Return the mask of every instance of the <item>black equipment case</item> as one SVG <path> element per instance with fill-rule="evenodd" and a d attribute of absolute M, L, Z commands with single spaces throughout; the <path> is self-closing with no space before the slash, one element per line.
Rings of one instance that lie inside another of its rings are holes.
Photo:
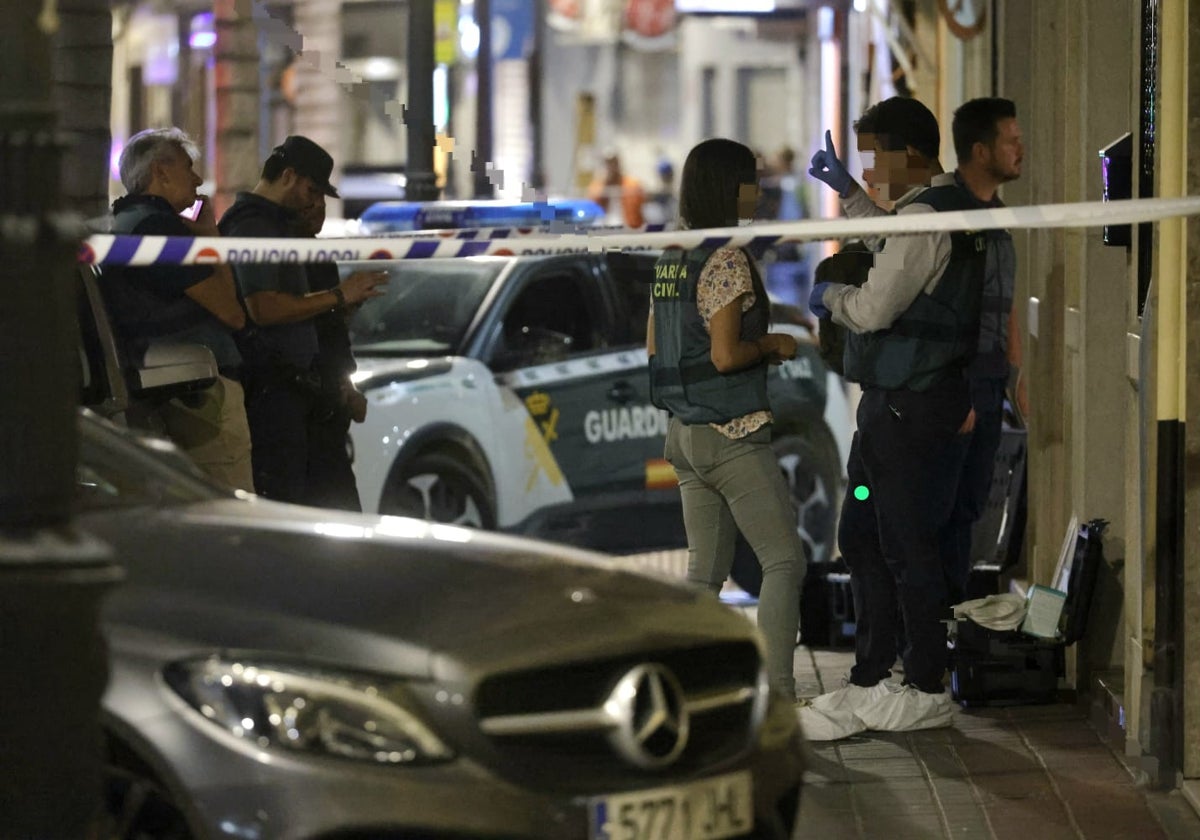
<path fill-rule="evenodd" d="M 1082 638 L 1100 564 L 1103 560 L 1102 534 L 1108 522 L 1096 519 L 1080 525 L 1063 581 L 1055 581 L 1056 585 L 1064 585 L 1066 593 L 1059 638 L 1051 640 L 1034 637 L 1018 631 L 994 631 L 967 620 L 953 622 L 951 638 L 951 688 L 953 698 L 965 706 L 998 706 L 1051 703 L 1056 699 L 1059 677 L 1064 673 L 1064 648 Z"/>

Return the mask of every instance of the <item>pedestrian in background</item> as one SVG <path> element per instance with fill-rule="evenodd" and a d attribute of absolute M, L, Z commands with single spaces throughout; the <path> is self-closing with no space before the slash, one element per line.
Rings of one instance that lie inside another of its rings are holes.
<path fill-rule="evenodd" d="M 643 219 L 648 224 L 655 224 L 673 227 L 676 221 L 678 209 L 674 183 L 675 173 L 674 167 L 670 160 L 662 156 L 656 165 L 658 180 L 657 187 L 649 193 L 643 206 Z"/>
<path fill-rule="evenodd" d="M 953 510 L 967 442 L 974 420 L 966 371 L 977 350 L 988 233 L 975 231 L 888 238 L 862 286 L 820 283 L 810 293 L 810 310 L 846 328 L 845 376 L 863 386 L 848 466 L 848 489 L 839 525 L 839 545 L 851 573 L 857 620 L 855 662 L 845 686 L 814 699 L 799 712 L 808 738 L 840 738 L 865 729 L 900 731 L 946 726 L 953 720 L 953 704 L 944 689 L 949 582 L 940 542 Z M 886 200 L 898 200 L 928 177 L 932 183 L 895 212 L 902 214 L 978 208 L 982 204 L 958 175 L 933 177 L 940 133 L 932 113 L 915 101 L 895 97 L 870 108 L 854 126 L 867 164 L 863 177 Z M 828 132 L 826 149 L 814 155 L 811 173 L 849 199 L 857 187 L 839 160 Z M 903 654 L 904 677 L 901 683 L 890 682 L 901 619 L 907 639 Z"/>
<path fill-rule="evenodd" d="M 664 453 L 678 475 L 689 551 L 688 580 L 718 594 L 730 572 L 738 530 L 746 538 L 763 569 L 757 619 L 767 644 L 767 669 L 771 687 L 795 699 L 794 651 L 799 620 L 799 593 L 806 563 L 789 493 L 770 442 L 772 417 L 767 397 L 767 366 L 795 357 L 797 346 L 792 335 L 768 332 L 769 302 L 757 267 L 743 249 L 723 247 L 667 250 L 656 263 L 647 336 L 653 404 L 672 413 Z M 729 227 L 752 217 L 759 195 L 756 159 L 750 148 L 730 140 L 712 138 L 697 145 L 688 155 L 681 175 L 680 222 L 686 228 Z"/>
<path fill-rule="evenodd" d="M 643 188 L 639 180 L 632 176 L 624 173 L 618 152 L 614 149 L 609 149 L 603 155 L 603 171 L 589 184 L 588 197 L 599 204 L 605 211 L 610 224 L 619 224 L 628 227 L 640 227 L 644 224 L 643 207 L 645 196 Z"/>
<path fill-rule="evenodd" d="M 781 221 L 791 221 L 803 219 L 806 215 L 804 196 L 805 186 L 798 178 L 795 171 L 795 151 L 789 146 L 785 145 L 777 152 L 775 166 L 780 188 L 780 203 L 776 217 Z"/>
<path fill-rule="evenodd" d="M 217 381 L 204 391 L 170 401 L 154 408 L 144 422 L 167 435 L 208 474 L 230 487 L 251 491 L 255 489 L 251 464 L 251 443 L 241 386 L 242 359 L 233 334 L 247 325 L 229 265 L 163 265 L 140 267 L 105 266 L 100 279 L 100 289 L 122 347 L 130 362 L 139 365 L 147 350 L 156 343 L 196 343 L 210 349 L 220 371 Z M 210 200 L 197 192 L 202 180 L 193 167 L 200 153 L 188 136 L 176 127 L 141 131 L 130 138 L 119 157 L 118 169 L 127 194 L 113 203 L 112 233 L 163 236 L 219 236 Z M 199 202 L 199 210 L 194 220 L 180 215 Z"/>
<path fill-rule="evenodd" d="M 238 263 L 234 271 L 249 315 L 258 326 L 259 341 L 245 349 L 246 407 L 251 434 L 255 485 L 260 494 L 280 501 L 315 504 L 314 489 L 309 480 L 314 445 L 321 438 L 314 425 L 328 408 L 317 362 L 319 347 L 315 317 L 383 293 L 376 288 L 387 280 L 386 272 L 355 272 L 328 291 L 312 291 L 305 265 L 297 263 L 252 264 Z M 289 136 L 265 161 L 259 181 L 251 192 L 241 192 L 218 224 L 223 235 L 242 237 L 294 237 L 298 214 L 323 196 L 339 197 L 329 180 L 334 160 L 317 144 L 303 136 Z"/>
<path fill-rule="evenodd" d="M 760 259 L 769 294 L 775 303 L 787 305 L 799 313 L 805 304 L 812 281 L 812 254 L 816 254 L 818 243 L 781 242 L 765 252 Z M 764 166 L 761 178 L 762 192 L 755 219 L 778 221 L 797 221 L 805 216 L 801 197 L 802 191 L 794 171 L 795 152 L 784 144 Z"/>

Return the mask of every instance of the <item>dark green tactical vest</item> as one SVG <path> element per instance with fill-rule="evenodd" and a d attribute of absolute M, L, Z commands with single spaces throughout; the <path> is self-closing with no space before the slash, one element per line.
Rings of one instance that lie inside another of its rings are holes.
<path fill-rule="evenodd" d="M 122 335 L 143 350 L 145 340 L 174 334 L 206 323 L 211 317 L 199 304 L 185 296 L 172 300 L 167 300 L 144 286 L 138 279 L 145 276 L 146 268 L 126 266 L 107 266 L 102 269 L 100 285 L 106 304 Z M 163 213 L 162 209 L 147 201 L 139 201 L 127 205 L 113 215 L 112 234 L 132 234 L 141 222 L 150 217 Z"/>
<path fill-rule="evenodd" d="M 920 292 L 912 303 L 889 328 L 872 332 L 848 334 L 844 364 L 846 378 L 868 387 L 925 391 L 950 375 L 962 375 L 978 350 L 980 313 L 987 258 L 988 233 L 983 230 L 951 233 L 951 257 L 943 274 L 932 293 Z M 955 184 L 926 189 L 914 200 L 938 211 L 977 209 L 981 205 L 963 185 Z"/>
<path fill-rule="evenodd" d="M 1011 236 L 1006 230 L 987 230 L 987 258 L 981 305 L 980 326 L 976 356 L 967 368 L 970 378 L 985 378 L 1006 380 L 1008 375 L 1008 324 L 1013 303 L 1015 282 L 1015 250 Z M 998 202 L 979 206 L 1004 206 Z"/>
<path fill-rule="evenodd" d="M 696 304 L 696 289 L 702 270 L 715 248 L 699 248 L 688 251 L 674 249 L 664 252 L 655 265 L 655 278 L 652 284 L 655 350 L 650 366 L 651 399 L 656 406 L 670 411 L 686 424 L 723 423 L 756 411 L 768 409 L 767 384 L 767 366 L 764 362 L 732 373 L 719 373 L 711 361 L 711 341 Z M 748 257 L 756 302 L 742 317 L 741 340 L 754 341 L 766 334 L 769 323 L 769 301 L 754 261 Z"/>

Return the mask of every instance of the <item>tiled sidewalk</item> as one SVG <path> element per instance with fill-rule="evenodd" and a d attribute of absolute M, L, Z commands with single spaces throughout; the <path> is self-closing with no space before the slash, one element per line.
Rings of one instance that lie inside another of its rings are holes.
<path fill-rule="evenodd" d="M 1052 840 L 1072 838 L 1193 840 L 1200 837 L 1200 819 L 1179 794 L 1149 793 L 1137 785 L 1133 775 L 1089 724 L 1082 706 L 1062 704 L 958 711 L 953 728 L 912 733 L 868 733 L 838 742 L 812 743 L 796 838 L 879 838 L 889 840 L 949 838 L 968 840 Z M 853 661 L 851 652 L 799 649 L 795 660 L 799 694 L 806 697 L 837 686 Z"/>

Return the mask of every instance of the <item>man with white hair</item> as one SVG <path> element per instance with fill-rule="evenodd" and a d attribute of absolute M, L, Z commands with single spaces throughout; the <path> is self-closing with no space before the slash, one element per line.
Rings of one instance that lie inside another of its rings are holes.
<path fill-rule="evenodd" d="M 140 267 L 105 267 L 100 285 L 113 322 L 126 352 L 137 361 L 151 344 L 167 341 L 193 343 L 209 347 L 221 372 L 217 382 L 200 394 L 171 401 L 154 411 L 162 430 L 206 472 L 231 487 L 253 491 L 249 433 L 240 378 L 242 361 L 233 333 L 245 329 L 247 321 L 228 265 L 170 265 Z M 128 194 L 114 202 L 112 233 L 172 236 L 219 236 L 211 201 L 196 192 L 202 181 L 193 168 L 199 151 L 185 133 L 175 127 L 141 131 L 129 139 L 119 159 L 119 173 Z M 202 203 L 194 221 L 180 215 L 198 201 Z"/>

